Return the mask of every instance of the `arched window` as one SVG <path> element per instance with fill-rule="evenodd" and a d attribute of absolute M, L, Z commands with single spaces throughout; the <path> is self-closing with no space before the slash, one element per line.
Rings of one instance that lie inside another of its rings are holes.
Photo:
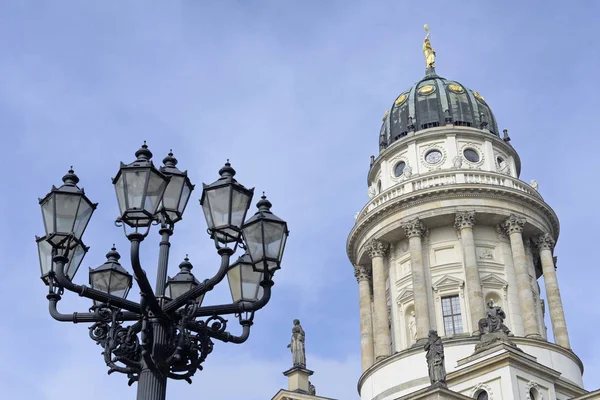
<path fill-rule="evenodd" d="M 532 400 L 539 400 L 539 397 L 536 389 L 534 388 L 530 388 L 529 391 L 529 398 Z"/>
<path fill-rule="evenodd" d="M 484 390 L 481 390 L 477 396 L 476 400 L 488 400 L 489 397 L 487 392 Z"/>
<path fill-rule="evenodd" d="M 377 183 L 377 194 L 380 194 L 382 190 L 382 186 L 381 181 L 380 179 Z"/>

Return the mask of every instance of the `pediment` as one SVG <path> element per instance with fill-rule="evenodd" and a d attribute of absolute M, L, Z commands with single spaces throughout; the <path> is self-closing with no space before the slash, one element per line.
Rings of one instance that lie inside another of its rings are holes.
<path fill-rule="evenodd" d="M 412 289 L 413 288 L 405 288 L 401 290 L 399 294 L 396 298 L 396 303 L 399 304 L 403 304 L 413 300 L 414 298 L 414 293 Z"/>
<path fill-rule="evenodd" d="M 508 285 L 508 282 L 497 276 L 496 274 L 491 273 L 481 278 L 480 282 L 483 287 L 502 288 Z"/>
<path fill-rule="evenodd" d="M 432 286 L 435 291 L 442 291 L 450 289 L 460 288 L 464 286 L 464 281 L 460 279 L 450 275 L 444 275 L 435 282 Z"/>

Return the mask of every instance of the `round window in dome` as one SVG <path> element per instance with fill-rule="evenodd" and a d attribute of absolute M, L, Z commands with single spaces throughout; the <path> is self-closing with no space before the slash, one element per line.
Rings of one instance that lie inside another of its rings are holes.
<path fill-rule="evenodd" d="M 404 161 L 400 161 L 399 164 L 398 162 L 394 168 L 394 174 L 396 177 L 400 177 L 403 173 L 406 166 L 406 164 Z"/>
<path fill-rule="evenodd" d="M 442 153 L 438 150 L 430 150 L 425 156 L 425 160 L 427 163 L 434 164 L 439 163 L 442 159 Z"/>
<path fill-rule="evenodd" d="M 465 157 L 469 162 L 476 163 L 480 161 L 480 157 L 478 153 L 478 152 L 473 149 L 469 148 L 468 148 L 463 151 L 464 158 Z"/>

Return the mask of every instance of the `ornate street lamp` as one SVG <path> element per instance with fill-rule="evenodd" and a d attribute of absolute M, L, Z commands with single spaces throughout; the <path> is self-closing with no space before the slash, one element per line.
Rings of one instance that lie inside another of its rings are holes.
<path fill-rule="evenodd" d="M 228 161 L 223 168 L 219 171 L 221 178 L 209 185 L 203 184 L 203 193 L 200 202 L 203 209 L 208 226 L 208 230 L 217 241 L 223 243 L 237 243 L 240 239 L 241 231 L 249 205 L 252 199 L 254 189 L 247 189 L 233 178 L 237 172 L 231 166 Z"/>
<path fill-rule="evenodd" d="M 66 246 L 68 241 L 69 243 L 75 245 L 71 238 L 79 242 L 97 205 L 91 202 L 85 195 L 84 190 L 76 186 L 79 181 L 72 168 L 71 168 L 63 178 L 63 185 L 58 188 L 53 186 L 50 192 L 44 198 L 39 200 L 41 206 L 47 240 L 52 246 L 57 248 Z"/>
<path fill-rule="evenodd" d="M 176 167 L 177 161 L 170 152 L 159 171 L 151 162 L 152 154 L 145 143 L 136 153 L 136 161 L 126 165 L 122 163 L 117 176 L 113 179 L 120 211 L 117 223 L 134 229 L 125 233 L 131 245 L 131 265 L 140 294 L 140 302 L 126 300 L 132 284 L 132 276 L 120 263 L 120 256 L 114 247 L 106 256 L 106 263 L 89 271 L 89 287 L 73 283 L 74 276 L 89 248 L 83 244 L 82 237 L 95 207 L 77 186 L 79 180 L 72 170 L 63 178 L 64 185 L 51 191 L 40 203 L 46 232 L 43 237 L 36 237 L 42 279 L 49 287 L 50 316 L 59 321 L 91 324 L 90 337 L 103 347 L 104 360 L 111 372 L 119 372 L 128 376 L 130 385 L 137 381 L 137 400 L 165 400 L 167 379 L 190 381 L 212 351 L 214 340 L 241 344 L 248 339 L 255 312 L 265 306 L 270 299 L 273 273 L 280 265 L 288 231 L 286 223 L 270 212 L 271 204 L 264 196 L 258 204 L 259 211 L 244 223 L 253 193 L 233 179 L 235 172 L 228 161 L 219 172 L 220 178 L 212 184 L 204 186 L 200 202 L 207 220 L 209 235 L 214 241 L 222 264 L 213 276 L 200 282 L 192 273 L 192 265 L 187 257 L 180 265 L 180 271 L 172 278 L 167 277 L 170 243 L 176 223 L 181 221 L 193 188 L 187 174 Z M 140 262 L 140 244 L 148 234 L 153 223 L 158 224 L 160 237 L 156 286 L 152 287 Z M 94 301 L 93 312 L 67 314 L 59 313 L 57 305 L 66 290 Z M 233 301 L 230 305 L 202 306 L 206 294 L 222 281 L 227 276 Z M 226 315 L 236 315 L 242 328 L 241 334 L 236 336 L 227 331 Z M 230 261 L 238 246 L 248 250 L 231 266 Z"/>
<path fill-rule="evenodd" d="M 227 273 L 228 280 L 232 297 L 233 303 L 248 302 L 254 302 L 263 297 L 264 289 L 259 285 L 265 275 L 261 272 L 254 271 L 252 258 L 246 253 L 237 260 L 230 268 Z"/>
<path fill-rule="evenodd" d="M 132 286 L 132 276 L 119 264 L 120 255 L 113 246 L 110 252 L 106 254 L 107 261 L 98 268 L 89 270 L 89 283 L 92 288 L 123 299 L 127 297 L 129 291 Z M 102 304 L 95 300 L 95 305 Z"/>
<path fill-rule="evenodd" d="M 279 268 L 282 259 L 286 241 L 289 232 L 287 227 L 287 223 L 275 215 L 269 210 L 272 206 L 264 194 L 257 204 L 258 210 L 243 226 L 243 234 L 245 239 L 249 254 L 253 262 L 254 269 L 259 272 L 269 271 L 272 275 Z"/>
<path fill-rule="evenodd" d="M 156 219 L 155 215 L 169 181 L 168 177 L 155 168 L 151 160 L 152 154 L 145 142 L 142 146 L 134 155 L 138 158 L 133 162 L 126 165 L 123 162 L 117 175 L 113 180 L 121 213 L 120 220 L 126 224 L 134 228 L 147 227 Z"/>

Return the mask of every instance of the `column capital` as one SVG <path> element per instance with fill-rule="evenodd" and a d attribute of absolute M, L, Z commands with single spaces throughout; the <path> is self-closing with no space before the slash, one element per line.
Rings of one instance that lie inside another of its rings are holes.
<path fill-rule="evenodd" d="M 517 232 L 518 233 L 522 233 L 526 220 L 525 218 L 518 216 L 514 214 L 511 214 L 508 219 L 503 223 L 504 227 L 509 234 Z"/>
<path fill-rule="evenodd" d="M 552 251 L 554 247 L 556 242 L 555 241 L 551 234 L 547 233 L 541 235 L 537 238 L 536 243 L 540 251 L 543 250 L 548 250 Z"/>
<path fill-rule="evenodd" d="M 369 281 L 370 279 L 370 272 L 368 267 L 366 266 L 361 265 L 359 266 L 354 266 L 354 274 L 357 281 L 358 282 L 365 280 Z"/>
<path fill-rule="evenodd" d="M 372 239 L 365 244 L 365 249 L 371 258 L 377 257 L 381 257 L 386 256 L 389 245 L 386 243 L 377 239 Z"/>
<path fill-rule="evenodd" d="M 400 225 L 405 231 L 407 237 L 413 237 L 417 236 L 422 237 L 425 233 L 426 229 L 425 227 L 419 218 L 414 218 L 414 219 L 406 221 Z"/>
<path fill-rule="evenodd" d="M 457 230 L 468 227 L 473 227 L 475 224 L 475 211 L 460 211 L 462 212 L 457 212 L 455 218 L 455 226 Z"/>

